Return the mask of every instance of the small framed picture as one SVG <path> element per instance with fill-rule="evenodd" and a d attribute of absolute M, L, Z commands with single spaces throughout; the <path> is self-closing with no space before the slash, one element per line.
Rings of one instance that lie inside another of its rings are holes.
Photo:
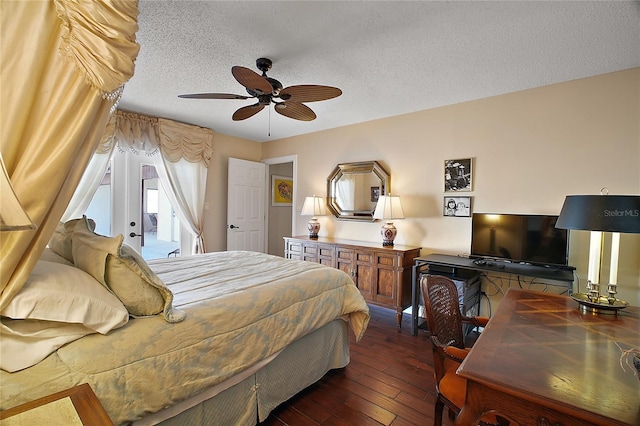
<path fill-rule="evenodd" d="M 471 201 L 472 197 L 466 196 L 445 196 L 444 198 L 443 215 L 451 217 L 470 217 L 472 210 L 471 205 Z"/>
<path fill-rule="evenodd" d="M 275 175 L 272 175 L 272 206 L 292 206 L 293 194 L 293 182 L 292 177 L 288 177 Z"/>
<path fill-rule="evenodd" d="M 371 193 L 371 199 L 370 197 L 371 202 L 378 202 L 380 194 L 380 186 L 370 187 Z"/>
<path fill-rule="evenodd" d="M 444 188 L 445 192 L 470 191 L 472 190 L 472 158 L 463 159 L 445 160 L 444 167 Z"/>

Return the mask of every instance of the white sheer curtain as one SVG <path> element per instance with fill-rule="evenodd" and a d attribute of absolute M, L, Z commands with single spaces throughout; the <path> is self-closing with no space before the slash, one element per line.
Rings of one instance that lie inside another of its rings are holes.
<path fill-rule="evenodd" d="M 101 143 L 88 164 L 69 204 L 61 219 L 64 222 L 74 218 L 80 218 L 85 213 L 91 202 L 105 174 L 108 169 L 113 152 L 116 145 L 113 135 L 113 128 L 116 122 L 113 115 L 107 125 L 105 134 L 106 136 L 102 138 Z"/>
<path fill-rule="evenodd" d="M 337 183 L 336 188 L 336 199 L 339 206 L 344 210 L 354 210 L 355 206 L 355 192 L 356 182 L 353 176 L 343 175 Z"/>
<path fill-rule="evenodd" d="M 205 244 L 203 236 L 204 214 L 204 203 L 208 168 L 213 151 L 213 131 L 165 119 L 158 119 L 161 151 L 162 154 L 158 160 L 154 158 L 154 163 L 161 181 L 165 188 L 169 188 L 168 196 L 182 223 L 195 237 L 195 243 L 192 249 L 193 254 L 205 252 Z M 162 167 L 157 166 L 162 161 Z"/>

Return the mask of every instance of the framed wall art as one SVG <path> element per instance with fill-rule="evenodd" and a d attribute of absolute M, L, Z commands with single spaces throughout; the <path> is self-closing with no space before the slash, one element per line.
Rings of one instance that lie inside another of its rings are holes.
<path fill-rule="evenodd" d="M 463 159 L 445 160 L 444 167 L 444 186 L 445 192 L 468 191 L 472 191 L 472 158 Z"/>
<path fill-rule="evenodd" d="M 280 176 L 276 175 L 272 175 L 272 206 L 292 206 L 293 196 L 293 182 L 292 177 Z"/>
<path fill-rule="evenodd" d="M 380 188 L 379 186 L 375 186 L 370 188 L 371 194 L 370 201 L 373 202 L 378 202 L 380 194 Z"/>
<path fill-rule="evenodd" d="M 443 213 L 444 216 L 455 217 L 470 217 L 472 210 L 471 205 L 471 201 L 472 197 L 468 196 L 444 196 Z"/>

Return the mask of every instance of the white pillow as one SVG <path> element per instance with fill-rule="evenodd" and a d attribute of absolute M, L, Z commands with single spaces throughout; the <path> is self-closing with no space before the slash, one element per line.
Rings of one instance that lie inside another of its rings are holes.
<path fill-rule="evenodd" d="M 0 313 L 3 316 L 14 319 L 32 319 L 81 324 L 92 330 L 105 334 L 111 330 L 125 325 L 129 318 L 127 310 L 117 297 L 111 293 L 100 283 L 87 273 L 73 266 L 38 260 L 29 278 L 23 287 Z"/>

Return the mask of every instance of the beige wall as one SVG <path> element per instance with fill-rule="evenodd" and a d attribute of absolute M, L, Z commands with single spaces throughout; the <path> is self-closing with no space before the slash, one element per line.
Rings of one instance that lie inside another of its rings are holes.
<path fill-rule="evenodd" d="M 292 155 L 298 155 L 296 188 L 298 201 L 310 194 L 326 194 L 326 178 L 337 163 L 355 161 L 379 160 L 391 173 L 391 192 L 401 196 L 407 218 L 395 222 L 399 232 L 396 243 L 422 246 L 422 255 L 434 252 L 454 254 L 469 253 L 471 219 L 443 217 L 443 164 L 446 159 L 474 157 L 473 191 L 465 194 L 473 197 L 473 210 L 477 212 L 558 214 L 567 194 L 597 194 L 602 187 L 608 187 L 611 194 L 640 194 L 640 69 L 633 69 L 425 111 L 269 142 L 260 147 L 262 159 Z M 619 281 L 619 297 L 640 306 L 640 235 L 622 235 Z M 359 223 L 339 221 L 332 217 L 321 217 L 321 235 L 378 242 L 380 223 Z M 572 232 L 570 262 L 575 266 L 583 289 L 586 278 L 588 232 Z M 305 234 L 306 221 L 300 218 L 295 234 Z M 219 231 L 207 230 L 207 235 L 218 235 Z M 209 191 L 207 199 L 219 199 Z M 606 264 L 603 276 L 609 276 Z"/>

